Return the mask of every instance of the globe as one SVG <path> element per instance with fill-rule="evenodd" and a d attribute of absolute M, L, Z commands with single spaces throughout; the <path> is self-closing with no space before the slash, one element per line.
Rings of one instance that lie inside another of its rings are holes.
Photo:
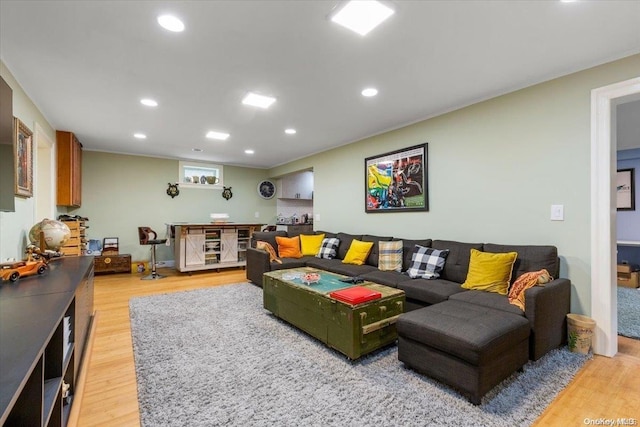
<path fill-rule="evenodd" d="M 70 239 L 71 235 L 70 229 L 65 223 L 60 221 L 47 219 L 46 218 L 36 224 L 30 229 L 29 236 L 31 243 L 37 246 L 40 246 L 40 232 L 44 232 L 44 236 L 45 248 L 39 248 L 45 250 L 47 249 L 57 251 Z"/>

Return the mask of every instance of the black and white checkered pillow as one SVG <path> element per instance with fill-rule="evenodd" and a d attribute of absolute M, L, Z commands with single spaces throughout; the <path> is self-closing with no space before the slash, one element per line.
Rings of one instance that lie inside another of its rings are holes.
<path fill-rule="evenodd" d="M 412 255 L 412 261 L 411 265 L 406 272 L 411 278 L 416 278 L 435 279 L 439 277 L 444 267 L 446 259 L 449 253 L 449 250 L 438 250 L 418 245 L 415 245 Z"/>
<path fill-rule="evenodd" d="M 320 249 L 316 257 L 320 258 L 324 258 L 331 259 L 336 258 L 338 248 L 340 241 L 338 238 L 325 238 L 322 242 Z"/>

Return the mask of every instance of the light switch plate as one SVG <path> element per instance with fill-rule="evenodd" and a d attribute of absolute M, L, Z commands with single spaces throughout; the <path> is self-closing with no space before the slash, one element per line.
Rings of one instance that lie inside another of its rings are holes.
<path fill-rule="evenodd" d="M 562 205 L 551 205 L 551 214 L 550 219 L 553 221 L 563 221 L 564 219 L 564 206 Z"/>

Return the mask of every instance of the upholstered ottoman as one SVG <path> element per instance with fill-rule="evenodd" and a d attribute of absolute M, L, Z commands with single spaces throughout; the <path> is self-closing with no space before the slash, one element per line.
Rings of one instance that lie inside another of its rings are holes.
<path fill-rule="evenodd" d="M 442 382 L 458 390 L 468 397 L 473 404 L 480 405 L 482 396 L 514 372 L 528 362 L 528 339 L 530 331 L 529 321 L 522 316 L 459 301 L 448 300 L 434 305 L 402 314 L 397 321 L 398 343 L 398 358 L 407 366 Z"/>

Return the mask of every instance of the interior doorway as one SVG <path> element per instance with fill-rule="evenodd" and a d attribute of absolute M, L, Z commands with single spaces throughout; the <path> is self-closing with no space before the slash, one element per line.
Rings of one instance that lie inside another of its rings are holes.
<path fill-rule="evenodd" d="M 594 353 L 610 357 L 614 356 L 618 350 L 617 339 L 617 309 L 616 270 L 614 260 L 616 260 L 616 209 L 615 194 L 613 190 L 617 156 L 616 127 L 616 105 L 640 100 L 640 77 L 592 90 L 591 99 L 591 261 L 591 315 L 597 323 L 593 346 Z"/>

